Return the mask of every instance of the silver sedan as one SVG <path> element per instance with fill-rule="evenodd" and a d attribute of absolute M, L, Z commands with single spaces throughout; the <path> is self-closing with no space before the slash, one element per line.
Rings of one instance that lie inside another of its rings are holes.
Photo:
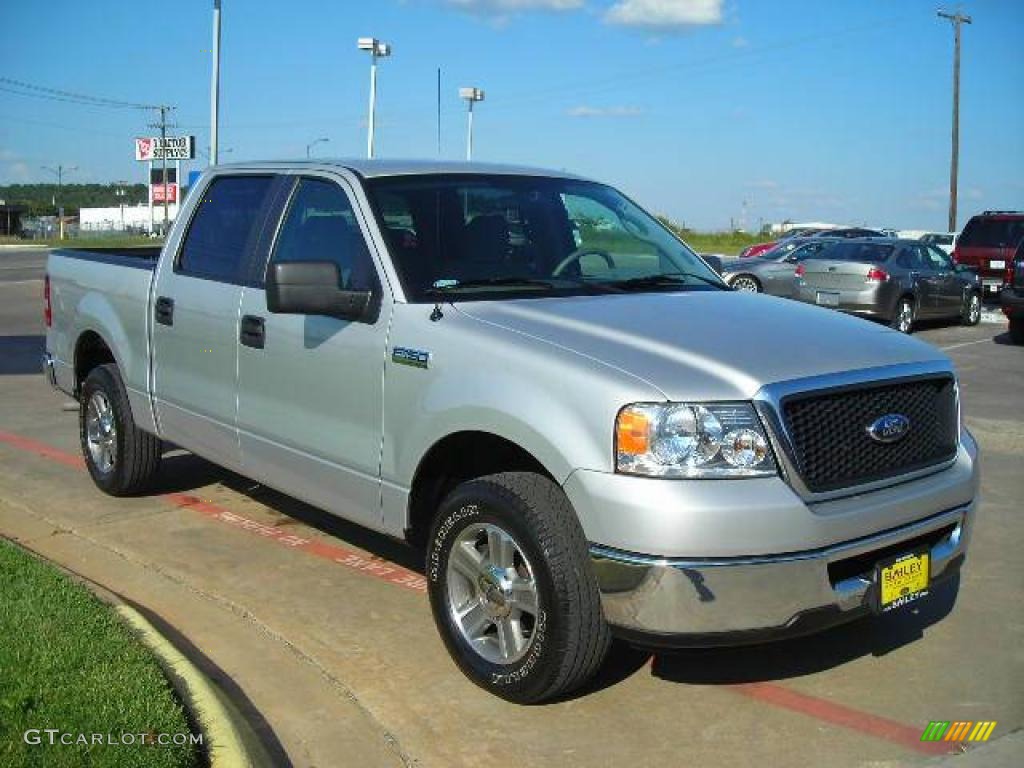
<path fill-rule="evenodd" d="M 754 257 L 731 259 L 722 261 L 722 276 L 734 290 L 748 292 L 761 292 L 783 297 L 793 297 L 795 288 L 795 270 L 798 263 L 805 259 L 812 258 L 832 240 L 817 238 L 792 238 L 769 251 Z"/>

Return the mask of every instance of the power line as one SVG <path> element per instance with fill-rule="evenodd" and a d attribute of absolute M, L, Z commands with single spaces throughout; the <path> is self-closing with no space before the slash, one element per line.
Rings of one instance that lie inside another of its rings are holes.
<path fill-rule="evenodd" d="M 0 77 L 0 90 L 24 96 L 31 96 L 75 103 L 116 108 L 126 108 L 150 110 L 160 108 L 156 105 L 111 99 L 33 84 L 5 77 Z"/>

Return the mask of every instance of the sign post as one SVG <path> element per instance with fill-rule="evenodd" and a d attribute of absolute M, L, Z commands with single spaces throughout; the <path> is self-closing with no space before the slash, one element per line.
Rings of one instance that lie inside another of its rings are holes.
<path fill-rule="evenodd" d="M 168 136 L 135 138 L 135 157 L 137 161 L 148 161 L 150 176 L 150 209 L 151 231 L 153 227 L 152 207 L 154 202 L 162 202 L 164 210 L 164 232 L 165 236 L 168 222 L 167 207 L 168 202 L 177 202 L 180 167 L 180 160 L 195 159 L 195 136 Z M 158 194 L 153 184 L 153 162 L 161 161 L 161 175 Z M 172 159 L 176 162 L 173 185 L 168 183 L 167 161 Z"/>

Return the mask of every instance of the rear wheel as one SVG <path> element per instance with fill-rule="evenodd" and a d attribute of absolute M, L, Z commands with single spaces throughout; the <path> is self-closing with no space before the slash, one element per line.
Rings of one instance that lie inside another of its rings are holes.
<path fill-rule="evenodd" d="M 908 334 L 912 332 L 914 321 L 914 308 L 912 300 L 908 298 L 901 298 L 897 305 L 896 309 L 890 324 L 891 327 L 903 333 Z"/>
<path fill-rule="evenodd" d="M 742 292 L 751 292 L 756 293 L 762 290 L 759 281 L 753 276 L 744 274 L 734 277 L 730 284 L 734 290 Z"/>
<path fill-rule="evenodd" d="M 532 473 L 515 472 L 492 475 L 460 484 L 444 501 L 431 529 L 427 557 L 428 590 L 435 622 L 453 659 L 468 679 L 497 696 L 519 703 L 539 702 L 568 692 L 585 683 L 602 664 L 610 643 L 610 632 L 603 618 L 597 586 L 590 567 L 587 543 L 575 514 L 563 491 L 548 478 Z"/>
<path fill-rule="evenodd" d="M 981 296 L 977 293 L 972 291 L 967 297 L 961 315 L 961 321 L 963 325 L 970 326 L 978 325 L 980 321 L 982 305 Z"/>
<path fill-rule="evenodd" d="M 126 391 L 116 366 L 109 364 L 96 367 L 89 373 L 81 387 L 80 400 L 80 443 L 86 466 L 95 484 L 106 493 L 116 496 L 125 496 L 140 492 L 147 488 L 158 471 L 161 457 L 161 441 L 156 437 L 139 429 L 134 423 Z"/>

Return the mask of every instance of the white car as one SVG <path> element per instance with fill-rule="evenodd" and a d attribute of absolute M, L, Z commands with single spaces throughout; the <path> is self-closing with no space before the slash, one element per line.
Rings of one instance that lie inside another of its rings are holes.
<path fill-rule="evenodd" d="M 922 235 L 919 239 L 923 242 L 933 245 L 944 251 L 946 253 L 951 255 L 954 249 L 956 241 L 958 237 L 958 233 L 952 232 L 938 233 L 940 232 L 933 232 Z"/>

